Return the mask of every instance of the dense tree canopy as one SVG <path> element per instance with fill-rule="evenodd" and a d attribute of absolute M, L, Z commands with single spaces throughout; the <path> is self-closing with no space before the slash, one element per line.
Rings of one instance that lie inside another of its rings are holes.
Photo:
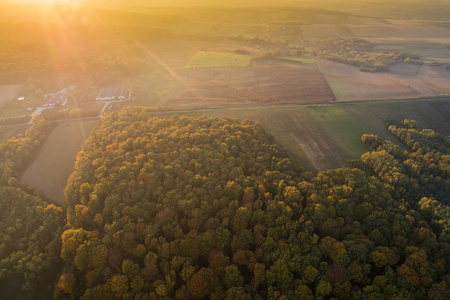
<path fill-rule="evenodd" d="M 14 179 L 17 178 L 20 173 L 29 161 L 45 139 L 46 135 L 51 128 L 44 123 L 46 122 L 38 118 L 31 127 L 26 130 L 25 134 L 21 134 L 16 138 L 9 139 L 4 143 L 0 145 L 0 184 L 6 184 L 13 185 Z"/>
<path fill-rule="evenodd" d="M 449 228 L 450 200 L 450 139 L 430 129 L 420 130 L 415 122 L 411 120 L 404 120 L 400 123 L 392 121 L 386 121 L 389 131 L 401 140 L 405 145 L 409 147 L 410 151 L 404 151 L 398 146 L 388 141 L 384 141 L 373 135 L 364 135 L 362 139 L 373 151 L 362 156 L 362 161 L 379 178 L 394 197 L 422 213 L 423 217 L 429 221 L 435 232 L 442 241 L 450 242 Z"/>
<path fill-rule="evenodd" d="M 0 288 L 2 292 L 1 299 L 44 299 L 52 294 L 55 276 L 61 263 L 59 258 L 61 245 L 60 235 L 63 231 L 64 221 L 64 213 L 63 209 L 47 202 L 34 190 L 25 186 L 17 179 L 23 169 L 45 138 L 48 128 L 42 120 L 37 120 L 35 124 L 26 131 L 24 135 L 20 135 L 16 138 L 12 138 L 0 145 L 0 274 Z"/>
<path fill-rule="evenodd" d="M 450 245 L 440 237 L 446 222 L 428 223 L 437 214 L 446 214 L 445 210 L 434 210 L 433 198 L 422 198 L 441 194 L 423 190 L 418 196 L 401 189 L 402 171 L 388 183 L 388 175 L 376 169 L 377 178 L 357 169 L 339 169 L 321 173 L 309 181 L 302 180 L 303 170 L 275 146 L 272 140 L 257 123 L 250 121 L 239 122 L 227 119 L 192 118 L 176 116 L 165 118 L 152 117 L 141 109 L 130 109 L 105 117 L 86 142 L 78 155 L 74 171 L 65 190 L 68 209 L 67 229 L 62 235 L 62 257 L 68 265 L 55 290 L 56 298 L 109 299 L 120 298 L 235 299 L 267 299 L 358 298 L 441 299 L 449 298 Z M 410 155 L 390 145 L 390 150 L 374 150 L 383 154 L 368 160 L 363 157 L 367 172 L 388 154 Z M 372 137 L 367 140 L 378 147 L 388 143 Z"/>

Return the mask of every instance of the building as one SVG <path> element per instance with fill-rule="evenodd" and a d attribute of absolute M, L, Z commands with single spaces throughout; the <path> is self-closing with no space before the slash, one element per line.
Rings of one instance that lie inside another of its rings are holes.
<path fill-rule="evenodd" d="M 44 107 L 54 107 L 58 104 L 64 105 L 67 99 L 67 95 L 65 93 L 61 92 L 59 92 L 52 94 L 48 95 L 49 99 L 44 105 Z"/>
<path fill-rule="evenodd" d="M 128 100 L 130 96 L 131 91 L 129 89 L 123 88 L 101 88 L 96 98 L 97 101 L 105 101 L 124 100 Z"/>

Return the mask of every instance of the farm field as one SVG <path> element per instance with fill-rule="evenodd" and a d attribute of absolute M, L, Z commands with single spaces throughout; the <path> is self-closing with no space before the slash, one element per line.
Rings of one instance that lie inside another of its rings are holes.
<path fill-rule="evenodd" d="M 4 86 L 0 86 L 0 117 L 2 117 L 2 112 L 4 107 L 5 107 L 12 101 L 16 98 L 19 92 L 22 87 L 22 85 L 2 85 Z"/>
<path fill-rule="evenodd" d="M 432 103 L 433 108 L 437 110 L 439 112 L 440 116 L 433 122 L 433 126 L 436 130 L 445 134 L 448 136 L 450 135 L 450 131 L 446 125 L 448 125 L 450 118 L 450 103 L 446 102 L 440 102 L 436 103 Z M 440 120 L 444 119 L 447 123 L 440 123 Z"/>
<path fill-rule="evenodd" d="M 428 40 L 437 39 L 450 36 L 450 29 L 434 27 L 427 27 L 423 26 L 402 24 L 403 25 L 394 25 L 390 24 L 388 25 L 348 25 L 349 27 L 356 37 L 365 38 L 383 38 L 383 39 L 388 37 L 392 40 L 399 39 L 419 39 Z"/>
<path fill-rule="evenodd" d="M 441 43 L 403 43 L 402 45 L 404 49 L 410 52 L 418 55 L 422 57 L 423 59 L 446 63 L 446 62 L 450 62 L 450 49 L 443 47 Z"/>
<path fill-rule="evenodd" d="M 85 122 L 75 122 L 59 123 L 52 131 L 44 143 L 34 160 L 24 172 L 20 178 L 23 182 L 40 190 L 53 202 L 60 205 L 64 204 L 64 196 L 63 191 L 66 185 L 68 179 L 74 168 L 75 158 L 82 144 L 98 121 L 87 121 Z"/>
<path fill-rule="evenodd" d="M 234 53 L 221 52 L 211 51 L 200 51 L 194 56 L 189 60 L 185 67 L 190 69 L 217 68 L 229 67 L 234 68 L 245 68 L 250 66 L 251 60 L 251 55 L 238 54 Z"/>
<path fill-rule="evenodd" d="M 349 17 L 349 19 L 353 21 L 352 23 L 356 25 L 382 25 L 389 24 L 389 21 L 379 18 L 360 17 Z"/>
<path fill-rule="evenodd" d="M 379 118 L 384 119 L 388 118 L 392 119 L 401 120 L 405 118 L 415 120 L 417 121 L 419 126 L 423 128 L 431 128 L 445 135 L 450 135 L 450 101 L 446 100 L 444 101 L 430 102 L 422 101 L 406 103 L 367 104 L 367 107 L 370 112 Z"/>
<path fill-rule="evenodd" d="M 450 101 L 427 102 L 422 101 L 404 103 L 350 104 L 331 106 L 316 106 L 292 108 L 238 110 L 217 111 L 202 113 L 208 116 L 237 118 L 241 120 L 252 119 L 260 122 L 264 129 L 275 137 L 276 142 L 287 149 L 288 153 L 299 160 L 304 167 L 310 170 L 322 171 L 342 167 L 347 167 L 347 160 L 356 159 L 369 150 L 361 141 L 361 137 L 364 133 L 373 134 L 402 146 L 396 138 L 388 132 L 384 125 L 384 119 L 389 118 L 397 120 L 401 120 L 405 118 L 417 120 L 420 127 L 431 128 L 446 135 L 450 134 Z M 190 113 L 197 115 L 201 113 Z"/>
<path fill-rule="evenodd" d="M 5 127 L 0 127 L 0 144 L 4 142 L 10 138 L 15 137 L 20 134 L 25 132 L 29 126 L 30 125 L 25 125 L 21 126 L 17 126 Z"/>
<path fill-rule="evenodd" d="M 424 66 L 419 65 L 403 63 L 398 63 L 389 67 L 389 71 L 393 74 L 405 76 L 409 76 L 413 77 L 418 75 L 420 70 Z"/>
<path fill-rule="evenodd" d="M 216 20 L 206 16 L 196 17 L 192 25 L 202 31 L 197 32 L 210 37 L 203 39 L 169 39 L 156 43 L 142 43 L 148 55 L 148 60 L 154 68 L 151 73 L 123 80 L 123 85 L 133 89 L 134 105 L 168 108 L 202 108 L 271 105 L 297 103 L 326 103 L 331 101 L 401 99 L 446 95 L 443 90 L 450 90 L 450 77 L 444 66 L 436 67 L 399 64 L 391 67 L 391 72 L 364 73 L 353 67 L 311 57 L 315 40 L 330 38 L 364 38 L 379 44 L 379 49 L 400 49 L 422 56 L 426 64 L 431 61 L 450 62 L 450 50 L 444 48 L 437 40 L 449 38 L 450 29 L 427 26 L 416 20 L 402 20 L 398 21 L 341 14 L 336 14 L 284 12 L 283 16 L 265 11 L 271 17 L 266 20 L 259 17 L 256 23 L 247 22 L 244 16 L 224 16 Z M 251 55 L 242 55 L 232 52 L 239 48 L 255 55 L 276 50 L 285 37 L 292 46 L 305 48 L 305 57 L 283 57 L 270 61 L 251 61 Z M 287 25 L 295 19 L 303 25 L 293 24 L 294 31 L 269 31 L 271 22 L 283 22 L 285 16 Z M 255 45 L 249 42 L 256 36 L 274 43 Z M 219 32 L 223 38 L 213 38 Z M 229 17 L 240 19 L 228 22 Z M 238 40 L 238 35 L 246 39 Z M 254 26 L 259 29 L 252 32 Z"/>
<path fill-rule="evenodd" d="M 367 23 L 374 23 L 379 22 L 379 24 L 357 24 L 357 21 L 353 21 L 341 23 L 330 23 L 326 24 L 316 23 L 301 26 L 301 32 L 303 37 L 307 39 L 321 38 L 354 37 L 373 40 L 383 39 L 395 43 L 402 39 L 405 42 L 412 42 L 416 40 L 430 42 L 437 39 L 448 38 L 450 35 L 450 29 L 434 27 L 428 27 L 408 24 L 396 25 L 386 23 L 382 24 L 380 20 L 375 21 L 367 21 Z M 365 20 L 376 20 L 369 18 Z"/>
<path fill-rule="evenodd" d="M 450 71 L 443 66 L 430 66 L 425 64 L 418 69 L 417 66 L 412 66 L 404 64 L 399 64 L 393 67 L 392 72 L 383 72 L 371 73 L 359 71 L 358 68 L 339 63 L 326 60 L 316 60 L 316 64 L 327 80 L 337 99 L 341 101 L 358 100 L 397 99 L 442 96 L 446 94 L 441 90 L 447 89 L 450 84 Z M 416 71 L 417 75 L 413 75 Z"/>
<path fill-rule="evenodd" d="M 205 69 L 201 70 L 187 69 L 182 75 L 187 83 L 187 88 L 167 101 L 165 106 L 170 107 L 197 108 L 202 107 L 227 107 L 269 105 L 303 103 L 325 103 L 335 100 L 334 96 L 325 79 L 316 68 L 297 64 L 278 61 L 265 61 L 263 62 L 253 62 L 251 68 L 239 69 Z"/>
<path fill-rule="evenodd" d="M 341 36 L 341 35 L 336 26 L 337 25 L 331 24 L 315 24 L 313 25 L 305 25 L 301 26 L 302 36 L 307 39 L 311 39 L 332 38 L 336 38 Z"/>
<path fill-rule="evenodd" d="M 277 57 L 277 59 L 285 60 L 288 61 L 297 62 L 305 64 L 314 64 L 315 62 L 314 58 L 305 57 L 289 56 L 279 56 L 281 57 Z"/>

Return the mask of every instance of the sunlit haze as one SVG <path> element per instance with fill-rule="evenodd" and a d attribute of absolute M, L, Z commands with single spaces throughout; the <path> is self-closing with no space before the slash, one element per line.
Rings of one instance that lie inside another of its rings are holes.
<path fill-rule="evenodd" d="M 0 299 L 40 300 L 89 299 L 211 299 L 215 300 L 368 299 L 450 299 L 450 0 L 0 0 Z"/>

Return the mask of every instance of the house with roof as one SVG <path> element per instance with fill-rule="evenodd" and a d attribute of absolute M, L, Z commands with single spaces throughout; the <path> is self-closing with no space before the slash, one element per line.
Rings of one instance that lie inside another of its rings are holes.
<path fill-rule="evenodd" d="M 121 100 L 125 100 L 129 99 L 131 92 L 129 89 L 123 88 L 102 88 L 97 95 L 96 100 L 99 101 L 108 101 Z"/>
<path fill-rule="evenodd" d="M 62 92 L 58 92 L 53 94 L 48 95 L 49 100 L 42 106 L 47 107 L 54 107 L 58 104 L 64 105 L 67 100 L 68 95 Z"/>

